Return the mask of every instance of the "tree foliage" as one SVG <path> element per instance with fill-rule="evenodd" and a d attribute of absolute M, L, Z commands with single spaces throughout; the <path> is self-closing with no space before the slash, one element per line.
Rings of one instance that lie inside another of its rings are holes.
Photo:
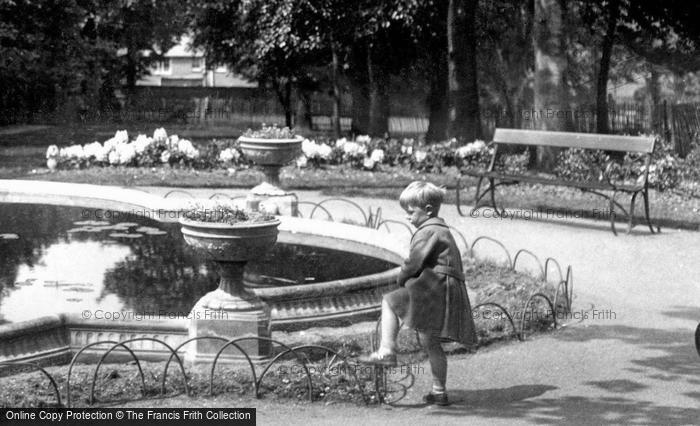
<path fill-rule="evenodd" d="M 69 114 L 73 111 L 67 105 L 84 110 L 113 104 L 114 91 L 124 77 L 132 88 L 137 79 L 146 73 L 149 64 L 173 45 L 184 29 L 184 11 L 175 0 L 120 1 L 97 0 L 0 0 L 0 80 L 3 86 L 0 95 L 0 105 L 4 113 L 0 120 L 4 122 L 29 121 L 34 113 L 48 113 L 63 109 Z M 147 56 L 144 52 L 156 53 Z"/>

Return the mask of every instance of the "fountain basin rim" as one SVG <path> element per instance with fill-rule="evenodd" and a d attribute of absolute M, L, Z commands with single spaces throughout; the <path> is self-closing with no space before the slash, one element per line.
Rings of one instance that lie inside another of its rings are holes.
<path fill-rule="evenodd" d="M 266 301 L 281 301 L 293 298 L 297 299 L 328 296 L 343 294 L 348 292 L 376 287 L 383 287 L 391 283 L 395 283 L 401 268 L 401 266 L 396 267 L 382 272 L 350 278 L 330 281 L 326 281 L 315 284 L 302 284 L 279 287 L 263 288 L 250 288 L 257 296 Z"/>
<path fill-rule="evenodd" d="M 278 218 L 257 222 L 251 222 L 247 221 L 233 224 L 220 222 L 207 222 L 192 220 L 187 218 L 181 217 L 178 222 L 184 226 L 204 229 L 219 230 L 227 230 L 248 229 L 276 227 L 282 222 Z"/>
<path fill-rule="evenodd" d="M 282 138 L 278 139 L 262 138 L 244 136 L 240 136 L 238 139 L 239 142 L 244 143 L 264 143 L 269 144 L 273 143 L 280 144 L 296 144 L 300 143 L 305 139 L 301 136 L 298 135 L 293 138 Z"/>

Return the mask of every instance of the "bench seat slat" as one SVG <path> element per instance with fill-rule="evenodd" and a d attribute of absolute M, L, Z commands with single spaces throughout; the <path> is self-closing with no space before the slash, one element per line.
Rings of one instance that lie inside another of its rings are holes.
<path fill-rule="evenodd" d="M 640 191 L 645 187 L 642 185 L 630 185 L 628 184 L 611 186 L 605 181 L 600 182 L 584 181 L 570 181 L 558 179 L 553 179 L 536 176 L 522 175 L 511 175 L 498 172 L 490 172 L 470 171 L 466 170 L 465 174 L 475 177 L 480 177 L 493 178 L 502 181 L 511 181 L 514 183 L 518 182 L 535 183 L 547 185 L 564 186 L 586 189 L 601 190 L 610 190 L 614 189 L 632 192 Z"/>
<path fill-rule="evenodd" d="M 593 134 L 529 130 L 496 128 L 492 142 L 496 143 L 547 146 L 567 148 L 599 149 L 626 152 L 634 152 L 649 153 L 653 151 L 655 138 L 644 136 L 625 136 L 601 134 Z"/>

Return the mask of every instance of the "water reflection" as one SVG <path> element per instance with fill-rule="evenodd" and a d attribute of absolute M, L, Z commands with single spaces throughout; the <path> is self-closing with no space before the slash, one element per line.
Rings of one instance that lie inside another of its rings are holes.
<path fill-rule="evenodd" d="M 0 240 L 0 321 L 13 322 L 53 313 L 90 311 L 94 317 L 97 309 L 106 312 L 122 311 L 139 312 L 187 312 L 198 298 L 216 287 L 217 276 L 213 271 L 213 266 L 184 244 L 177 225 L 160 224 L 142 217 L 119 215 L 120 222 L 80 220 L 94 215 L 90 209 L 72 207 L 14 204 L 0 204 L 0 234 L 15 234 L 18 238 Z"/>
<path fill-rule="evenodd" d="M 0 322 L 15 322 L 54 313 L 67 312 L 81 313 L 87 309 L 95 317 L 97 312 L 125 312 L 132 315 L 145 314 L 150 317 L 184 317 L 199 298 L 216 287 L 218 272 L 216 265 L 185 244 L 177 224 L 162 224 L 140 216 L 113 215 L 121 221 L 90 221 L 83 218 L 95 216 L 92 210 L 74 207 L 21 204 L 0 204 L 0 318 Z M 337 251 L 299 245 L 278 244 L 266 256 L 247 265 L 245 279 L 252 286 L 280 286 L 317 283 L 385 271 L 396 266 L 377 259 Z"/>

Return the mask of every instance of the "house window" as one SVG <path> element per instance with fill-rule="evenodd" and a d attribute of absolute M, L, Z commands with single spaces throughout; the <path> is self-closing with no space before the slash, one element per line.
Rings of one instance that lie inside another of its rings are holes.
<path fill-rule="evenodd" d="M 171 72 L 170 60 L 171 59 L 167 58 L 165 59 L 159 60 L 152 65 L 152 69 L 154 74 L 170 74 Z"/>
<path fill-rule="evenodd" d="M 192 60 L 192 71 L 201 71 L 203 68 L 203 58 L 199 57 L 193 57 Z"/>

